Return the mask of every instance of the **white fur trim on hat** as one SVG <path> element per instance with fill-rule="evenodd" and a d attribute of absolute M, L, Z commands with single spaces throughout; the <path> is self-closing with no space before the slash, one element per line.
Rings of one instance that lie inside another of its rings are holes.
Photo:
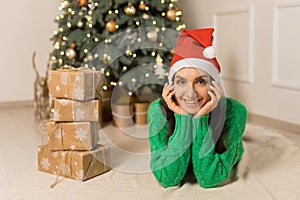
<path fill-rule="evenodd" d="M 216 57 L 216 52 L 213 46 L 209 46 L 207 47 L 203 50 L 203 54 L 206 58 L 211 59 Z"/>
<path fill-rule="evenodd" d="M 174 63 L 169 72 L 168 78 L 169 82 L 169 84 L 173 84 L 172 80 L 175 73 L 181 69 L 186 67 L 189 68 L 193 67 L 204 71 L 208 73 L 215 81 L 219 82 L 220 80 L 220 78 L 219 73 L 217 69 L 212 63 L 202 59 L 196 58 L 187 58 L 178 61 L 175 63 Z"/>

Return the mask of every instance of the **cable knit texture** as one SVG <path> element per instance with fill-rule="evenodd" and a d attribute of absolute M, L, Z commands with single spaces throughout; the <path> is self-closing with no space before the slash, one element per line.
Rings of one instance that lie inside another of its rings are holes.
<path fill-rule="evenodd" d="M 247 110 L 242 104 L 235 100 L 230 98 L 226 98 L 226 113 L 225 124 L 223 129 L 226 133 L 225 141 L 226 151 L 221 154 L 216 153 L 214 149 L 214 145 L 212 137 L 212 131 L 209 125 L 209 115 L 202 116 L 198 118 L 194 118 L 190 115 L 185 115 L 175 114 L 175 128 L 173 134 L 167 140 L 168 123 L 166 118 L 163 113 L 159 103 L 160 99 L 155 100 L 149 107 L 148 114 L 149 134 L 149 138 L 151 150 L 151 157 L 150 166 L 154 175 L 160 184 L 165 187 L 169 187 L 178 185 L 184 177 L 187 171 L 189 163 L 192 163 L 194 174 L 200 186 L 206 188 L 213 187 L 221 183 L 229 176 L 232 168 L 241 158 L 244 151 L 242 140 L 242 136 L 245 128 L 247 116 Z"/>

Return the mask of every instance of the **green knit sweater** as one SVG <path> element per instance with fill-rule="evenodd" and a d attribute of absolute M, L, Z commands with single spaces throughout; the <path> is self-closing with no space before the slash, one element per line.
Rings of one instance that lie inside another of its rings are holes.
<path fill-rule="evenodd" d="M 245 129 L 247 114 L 247 110 L 242 104 L 235 100 L 230 98 L 226 98 L 226 116 L 223 131 L 226 131 L 226 141 L 224 141 L 226 151 L 221 154 L 215 153 L 214 143 L 211 135 L 212 131 L 209 125 L 209 114 L 198 118 L 194 118 L 190 115 L 186 115 L 174 114 L 175 118 L 175 128 L 173 133 L 167 140 L 168 124 L 167 120 L 159 105 L 160 98 L 151 103 L 148 110 L 149 138 L 151 151 L 151 157 L 150 166 L 154 175 L 161 185 L 165 187 L 177 186 L 182 180 L 187 172 L 190 161 L 192 165 L 193 172 L 200 186 L 207 188 L 216 186 L 226 179 L 229 175 L 233 166 L 240 161 L 244 150 L 242 142 L 242 135 Z"/>

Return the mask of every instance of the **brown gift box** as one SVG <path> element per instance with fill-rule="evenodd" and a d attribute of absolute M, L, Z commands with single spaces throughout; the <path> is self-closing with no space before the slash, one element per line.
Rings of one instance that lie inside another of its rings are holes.
<path fill-rule="evenodd" d="M 97 100 L 85 101 L 84 102 L 65 99 L 55 99 L 54 102 L 54 108 L 53 121 L 60 122 L 64 122 L 85 121 L 90 121 L 99 122 L 100 126 L 102 126 L 102 119 L 101 100 Z"/>
<path fill-rule="evenodd" d="M 110 170 L 110 167 L 108 165 L 110 152 L 108 146 L 103 146 L 99 145 L 95 150 L 91 151 L 51 151 L 47 145 L 43 145 L 38 147 L 38 170 L 49 173 L 59 175 L 64 177 L 71 178 L 77 180 L 84 181 L 101 174 L 106 172 Z"/>
<path fill-rule="evenodd" d="M 90 100 L 97 98 L 99 96 L 103 95 L 97 93 L 102 93 L 104 80 L 103 79 L 103 73 L 99 71 L 95 71 L 84 67 L 78 68 L 73 68 L 69 67 L 69 68 L 58 69 L 49 71 L 49 79 L 48 81 L 49 95 L 58 98 L 63 98 L 83 101 Z"/>
<path fill-rule="evenodd" d="M 99 139 L 98 131 L 99 129 L 99 124 L 96 122 L 72 122 L 66 123 L 48 122 L 48 145 L 51 150 L 91 150 L 95 148 Z"/>

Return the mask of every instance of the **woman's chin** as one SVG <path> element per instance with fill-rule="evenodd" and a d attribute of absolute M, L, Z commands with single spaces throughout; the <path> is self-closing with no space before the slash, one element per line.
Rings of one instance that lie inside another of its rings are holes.
<path fill-rule="evenodd" d="M 196 114 L 199 110 L 199 106 L 192 107 L 188 106 L 190 107 L 183 106 L 182 108 L 186 111 L 184 112 L 188 112 L 187 113 L 192 115 Z"/>

